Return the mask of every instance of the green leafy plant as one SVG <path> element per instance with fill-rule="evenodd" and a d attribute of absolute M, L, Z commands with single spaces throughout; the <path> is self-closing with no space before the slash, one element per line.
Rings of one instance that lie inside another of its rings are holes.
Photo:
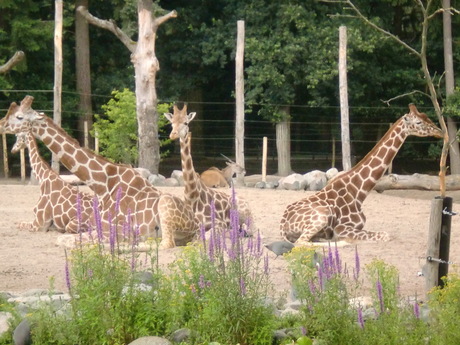
<path fill-rule="evenodd" d="M 138 150 L 137 145 L 138 141 L 137 130 L 136 103 L 135 94 L 128 89 L 121 90 L 112 92 L 112 97 L 107 104 L 102 106 L 103 115 L 95 115 L 95 120 L 91 134 L 99 140 L 102 155 L 116 162 L 134 165 L 136 165 L 138 157 Z M 165 146 L 171 142 L 165 134 L 165 128 L 167 121 L 163 116 L 159 116 L 159 133 L 164 137 L 160 142 L 160 146 Z M 158 104 L 157 110 L 160 114 L 169 111 L 171 104 Z M 162 152 L 162 157 L 167 156 L 168 151 Z"/>
<path fill-rule="evenodd" d="M 205 239 L 204 229 L 201 234 L 201 243 L 187 247 L 180 258 L 174 263 L 176 286 L 184 302 L 183 306 L 187 308 L 187 326 L 195 331 L 195 345 L 215 341 L 225 344 L 267 344 L 271 342 L 275 318 L 272 306 L 267 303 L 267 297 L 271 295 L 272 287 L 268 273 L 269 268 L 267 255 L 263 256 L 260 233 L 255 237 L 244 237 L 244 232 L 240 231 L 237 211 L 233 208 L 230 215 L 232 225 L 229 231 L 210 229 L 209 240 Z"/>

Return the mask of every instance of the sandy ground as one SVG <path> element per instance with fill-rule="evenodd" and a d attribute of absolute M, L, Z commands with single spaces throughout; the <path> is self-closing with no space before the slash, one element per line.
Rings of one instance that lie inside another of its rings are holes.
<path fill-rule="evenodd" d="M 9 291 L 18 293 L 34 288 L 49 288 L 52 279 L 57 290 L 65 291 L 64 274 L 65 258 L 63 249 L 55 244 L 57 237 L 62 234 L 56 232 L 34 233 L 18 230 L 16 226 L 20 221 L 33 221 L 33 207 L 39 196 L 38 186 L 1 181 L 0 186 L 0 291 Z M 387 263 L 395 266 L 400 272 L 400 291 L 403 296 L 424 296 L 424 278 L 417 275 L 422 268 L 425 262 L 431 203 L 438 192 L 410 191 L 387 191 L 381 194 L 372 191 L 364 203 L 364 212 L 367 218 L 366 230 L 387 231 L 391 237 L 391 241 L 383 243 L 361 242 L 356 244 L 363 266 L 376 258 L 382 259 Z M 238 188 L 237 193 L 248 201 L 253 211 L 257 226 L 262 232 L 265 244 L 281 239 L 279 232 L 279 221 L 286 206 L 292 202 L 304 198 L 312 192 L 279 190 L 263 190 L 251 188 Z M 270 252 L 270 265 L 275 287 L 279 292 L 288 290 L 290 280 L 284 257 L 277 258 Z M 450 260 L 456 263 L 460 262 L 460 236 L 457 231 L 460 227 L 460 216 L 453 216 L 452 221 L 452 230 L 450 252 Z M 354 266 L 355 244 L 339 248 L 343 261 L 349 266 Z M 174 259 L 180 248 L 160 251 L 160 263 L 167 263 Z M 454 200 L 453 211 L 460 212 L 460 192 L 447 192 Z M 183 188 L 158 188 L 163 191 L 179 195 L 183 195 Z M 451 271 L 455 270 L 455 266 L 451 266 Z"/>

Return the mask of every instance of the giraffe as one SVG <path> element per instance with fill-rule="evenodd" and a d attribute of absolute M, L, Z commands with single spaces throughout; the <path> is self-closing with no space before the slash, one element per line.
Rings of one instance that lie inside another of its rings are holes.
<path fill-rule="evenodd" d="M 83 193 L 65 181 L 55 172 L 50 167 L 40 155 L 36 141 L 31 131 L 17 133 L 17 140 L 10 152 L 15 153 L 26 147 L 28 148 L 30 164 L 32 169 L 35 173 L 40 184 L 40 197 L 34 209 L 35 218 L 33 222 L 21 222 L 18 227 L 23 230 L 26 229 L 32 231 L 47 231 L 52 227 L 61 232 L 77 233 L 83 231 L 85 224 L 90 218 L 93 212 L 92 203 L 92 196 L 87 193 Z M 80 206 L 80 210 L 76 209 Z"/>
<path fill-rule="evenodd" d="M 63 165 L 89 186 L 98 197 L 102 208 L 101 213 L 102 219 L 106 220 L 104 230 L 107 231 L 107 220 L 113 216 L 117 216 L 117 224 L 130 214 L 130 223 L 138 227 L 142 239 L 156 236 L 156 230 L 160 230 L 161 236 L 160 249 L 171 248 L 177 245 L 184 245 L 194 239 L 199 232 L 199 225 L 191 209 L 178 197 L 162 193 L 155 188 L 134 169 L 125 165 L 115 164 L 85 148 L 83 148 L 59 126 L 43 113 L 39 113 L 30 107 L 33 101 L 33 96 L 26 96 L 19 106 L 13 102 L 4 118 L 0 120 L 0 130 L 9 133 L 18 133 L 31 129 L 35 137 L 41 140 L 59 158 Z M 117 197 L 121 190 L 121 198 Z"/>
<path fill-rule="evenodd" d="M 399 118 L 370 152 L 353 168 L 336 176 L 319 192 L 287 206 L 280 222 L 280 233 L 283 238 L 299 245 L 308 245 L 311 240 L 320 237 L 332 237 L 350 242 L 357 240 L 386 241 L 390 239 L 386 232 L 372 232 L 363 229 L 365 224 L 365 217 L 361 209 L 364 200 L 385 172 L 408 136 L 413 135 L 421 137 L 431 136 L 442 139 L 444 133 L 423 113 L 419 113 L 415 105 L 410 104 L 408 113 Z"/>
<path fill-rule="evenodd" d="M 195 171 L 191 153 L 191 132 L 189 132 L 189 123 L 195 118 L 196 113 L 187 114 L 187 105 L 183 106 L 182 110 L 178 109 L 177 105 L 174 105 L 174 113 L 165 113 L 164 115 L 173 126 L 169 137 L 173 140 L 180 139 L 181 157 L 181 162 L 185 187 L 184 194 L 186 203 L 190 205 L 199 221 L 204 226 L 205 230 L 211 229 L 213 221 L 211 211 L 211 202 L 214 201 L 215 211 L 214 227 L 218 230 L 224 230 L 229 228 L 230 224 L 230 211 L 233 206 L 233 196 L 226 193 L 209 187 L 203 182 Z M 239 227 L 251 234 L 255 230 L 252 214 L 246 201 L 235 197 L 236 201 L 236 205 L 239 215 Z"/>

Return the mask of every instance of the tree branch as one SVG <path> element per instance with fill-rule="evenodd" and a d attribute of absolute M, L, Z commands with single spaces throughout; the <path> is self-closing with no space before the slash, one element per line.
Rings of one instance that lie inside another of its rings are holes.
<path fill-rule="evenodd" d="M 5 63 L 5 64 L 0 66 L 0 74 L 3 74 L 9 71 L 10 70 L 21 61 L 24 59 L 25 55 L 23 51 L 17 51 L 10 59 L 10 60 Z"/>
<path fill-rule="evenodd" d="M 391 98 L 387 100 L 381 100 L 381 101 L 389 106 L 390 106 L 390 102 L 391 102 L 400 98 L 406 97 L 411 95 L 419 93 L 430 98 L 430 95 L 424 92 L 417 90 L 415 90 L 413 91 L 399 95 L 395 97 Z"/>
<path fill-rule="evenodd" d="M 137 44 L 135 41 L 131 40 L 129 36 L 124 33 L 116 24 L 114 21 L 103 20 L 96 17 L 92 15 L 88 12 L 87 8 L 83 6 L 78 6 L 77 10 L 88 22 L 93 25 L 109 31 L 113 33 L 131 52 L 135 52 Z"/>
<path fill-rule="evenodd" d="M 419 58 L 420 58 L 420 53 L 416 50 L 403 41 L 398 37 L 390 32 L 383 29 L 369 20 L 366 16 L 364 16 L 354 4 L 349 0 L 322 0 L 322 2 L 329 3 L 343 3 L 347 5 L 357 16 L 360 19 L 366 24 L 376 30 L 382 33 L 386 36 L 394 40 Z"/>
<path fill-rule="evenodd" d="M 157 27 L 158 27 L 162 24 L 168 20 L 172 18 L 176 18 L 177 16 L 177 12 L 174 10 L 172 10 L 172 11 L 160 17 L 155 18 L 153 25 Z"/>

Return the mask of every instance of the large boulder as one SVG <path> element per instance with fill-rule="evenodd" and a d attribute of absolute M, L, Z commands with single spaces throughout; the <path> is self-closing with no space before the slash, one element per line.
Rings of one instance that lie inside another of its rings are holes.
<path fill-rule="evenodd" d="M 327 180 L 326 173 L 319 170 L 314 170 L 312 171 L 307 173 L 303 175 L 304 180 L 307 187 L 306 189 L 312 191 L 318 191 L 325 187 L 327 183 Z"/>

